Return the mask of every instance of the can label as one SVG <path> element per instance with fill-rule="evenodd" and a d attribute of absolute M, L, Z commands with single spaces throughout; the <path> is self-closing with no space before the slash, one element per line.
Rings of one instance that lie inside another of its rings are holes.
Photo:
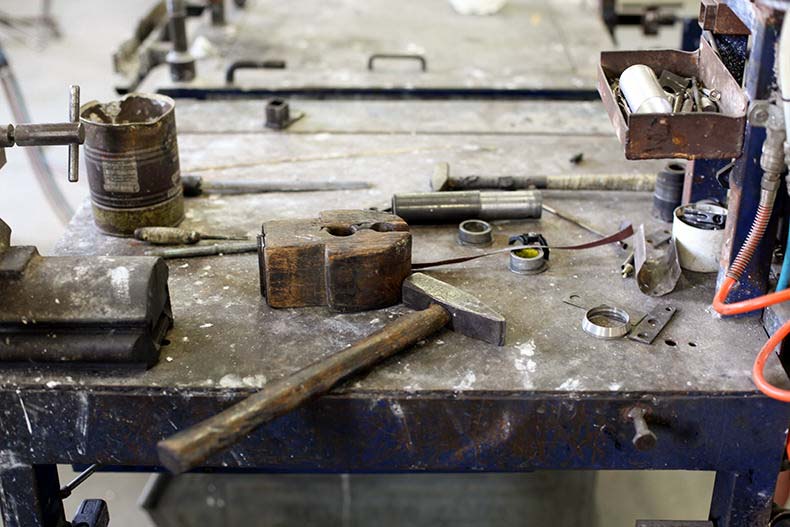
<path fill-rule="evenodd" d="M 102 161 L 103 183 L 103 187 L 105 192 L 130 193 L 136 193 L 140 192 L 140 186 L 137 167 L 137 161 L 133 158 L 119 159 L 109 161 Z"/>

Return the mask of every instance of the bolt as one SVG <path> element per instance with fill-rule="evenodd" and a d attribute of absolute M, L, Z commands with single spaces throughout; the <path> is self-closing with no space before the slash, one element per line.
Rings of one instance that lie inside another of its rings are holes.
<path fill-rule="evenodd" d="M 752 116 L 753 120 L 755 124 L 762 124 L 766 122 L 769 118 L 769 114 L 767 110 L 763 108 L 759 108 L 755 110 Z"/>
<path fill-rule="evenodd" d="M 649 428 L 645 419 L 647 412 L 646 408 L 638 407 L 633 407 L 628 411 L 627 416 L 634 424 L 635 434 L 632 441 L 637 450 L 644 451 L 649 450 L 655 447 L 657 440 L 656 436 Z"/>

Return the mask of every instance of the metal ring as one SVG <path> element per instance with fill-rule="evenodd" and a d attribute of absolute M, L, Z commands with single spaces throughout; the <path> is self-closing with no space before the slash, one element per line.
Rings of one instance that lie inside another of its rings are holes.
<path fill-rule="evenodd" d="M 492 228 L 490 224 L 485 221 L 474 219 L 464 221 L 459 225 L 458 238 L 459 242 L 463 245 L 476 245 L 478 246 L 491 244 L 493 240 L 492 232 Z"/>
<path fill-rule="evenodd" d="M 517 274 L 528 275 L 542 273 L 547 267 L 547 261 L 544 256 L 545 254 L 544 249 L 539 247 L 529 247 L 526 249 L 519 249 L 510 252 L 509 270 Z M 529 249 L 536 251 L 536 256 L 527 257 L 519 256 L 519 252 Z"/>
<path fill-rule="evenodd" d="M 624 337 L 631 330 L 630 317 L 625 310 L 607 305 L 600 305 L 590 309 L 586 312 L 582 323 L 582 327 L 585 332 L 597 338 L 604 339 L 612 339 Z"/>

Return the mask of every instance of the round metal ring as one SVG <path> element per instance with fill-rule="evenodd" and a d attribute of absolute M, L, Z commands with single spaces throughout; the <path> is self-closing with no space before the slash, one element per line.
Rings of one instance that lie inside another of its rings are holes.
<path fill-rule="evenodd" d="M 463 245 L 474 245 L 479 246 L 491 244 L 493 240 L 492 229 L 490 224 L 484 221 L 475 219 L 463 221 L 458 228 L 458 241 Z"/>
<path fill-rule="evenodd" d="M 631 330 L 630 317 L 625 310 L 607 305 L 601 305 L 590 309 L 586 312 L 582 323 L 582 327 L 585 332 L 597 338 L 604 339 L 612 339 L 624 337 Z"/>
<path fill-rule="evenodd" d="M 538 247 L 533 248 L 529 248 L 510 251 L 509 270 L 517 274 L 528 275 L 541 273 L 547 269 L 547 262 L 544 256 L 545 254 L 543 249 Z M 535 251 L 535 256 L 521 256 L 518 254 L 524 251 Z"/>

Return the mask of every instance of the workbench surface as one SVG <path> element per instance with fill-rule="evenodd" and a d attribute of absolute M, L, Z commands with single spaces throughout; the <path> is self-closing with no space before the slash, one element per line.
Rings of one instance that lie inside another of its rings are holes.
<path fill-rule="evenodd" d="M 426 393 L 610 392 L 614 393 L 755 392 L 750 376 L 753 358 L 767 336 L 756 318 L 721 320 L 711 310 L 715 275 L 685 274 L 675 292 L 660 299 L 641 295 L 633 279 L 623 280 L 618 270 L 626 255 L 615 245 L 578 252 L 552 251 L 549 271 L 530 277 L 508 272 L 506 254 L 428 272 L 475 295 L 505 316 L 508 326 L 506 346 L 499 348 L 447 331 L 342 386 L 341 391 L 351 393 L 394 392 L 418 395 Z M 255 236 L 264 220 L 311 217 L 323 209 L 385 207 L 393 192 L 425 191 L 435 162 L 450 161 L 451 173 L 536 174 L 654 171 L 657 162 L 627 163 L 598 103 L 534 103 L 418 102 L 402 112 L 402 103 L 293 101 L 291 105 L 307 114 L 290 133 L 266 132 L 260 124 L 262 102 L 178 103 L 177 112 L 182 171 L 211 178 L 234 177 L 312 180 L 347 179 L 372 182 L 375 188 L 365 191 L 201 197 L 188 199 L 185 226 L 206 232 L 242 232 Z M 408 310 L 401 306 L 354 314 L 338 314 L 324 308 L 270 309 L 260 294 L 256 254 L 168 261 L 175 323 L 159 364 L 147 372 L 59 377 L 48 374 L 4 376 L 4 381 L 43 385 L 50 381 L 108 388 L 138 387 L 198 391 L 256 388 L 345 347 Z M 575 293 L 591 304 L 610 302 L 642 313 L 662 302 L 679 308 L 676 316 L 652 346 L 626 340 L 601 341 L 581 331 L 582 310 L 561 301 Z M 545 192 L 546 203 L 612 233 L 624 222 L 645 223 L 647 233 L 664 225 L 650 218 L 651 196 L 646 193 Z M 86 203 L 74 219 L 58 249 L 58 254 L 139 255 L 147 248 L 142 243 L 98 234 Z M 594 236 L 546 212 L 540 221 L 500 222 L 495 227 L 495 248 L 506 246 L 508 234 L 542 231 L 552 245 L 567 245 L 590 241 Z M 479 252 L 456 244 L 456 226 L 413 226 L 414 263 Z M 397 133 L 384 133 L 371 114 L 381 123 L 396 122 Z M 579 152 L 586 154 L 582 165 L 572 166 L 567 159 Z M 235 163 L 261 165 L 237 169 L 227 167 Z M 407 118 L 389 120 L 397 113 Z"/>
<path fill-rule="evenodd" d="M 482 89 L 574 92 L 595 90 L 598 53 L 614 45 L 595 7 L 585 0 L 510 0 L 499 14 L 492 16 L 463 16 L 456 13 L 447 1 L 399 0 L 368 0 L 361 2 L 342 0 L 302 0 L 295 2 L 263 1 L 249 2 L 246 10 L 229 10 L 228 26 L 212 27 L 206 18 L 189 21 L 189 39 L 200 41 L 191 48 L 197 56 L 197 79 L 188 83 L 172 83 L 167 64 L 154 67 L 141 87 L 142 91 L 177 90 L 313 90 L 323 88 L 336 89 L 407 90 Z M 225 83 L 226 69 L 233 61 L 279 59 L 287 61 L 286 69 L 238 70 L 234 84 Z M 412 60 L 377 60 L 372 71 L 368 71 L 368 58 L 374 54 L 406 54 L 423 56 L 426 62 L 426 71 L 420 71 L 419 63 Z"/>

